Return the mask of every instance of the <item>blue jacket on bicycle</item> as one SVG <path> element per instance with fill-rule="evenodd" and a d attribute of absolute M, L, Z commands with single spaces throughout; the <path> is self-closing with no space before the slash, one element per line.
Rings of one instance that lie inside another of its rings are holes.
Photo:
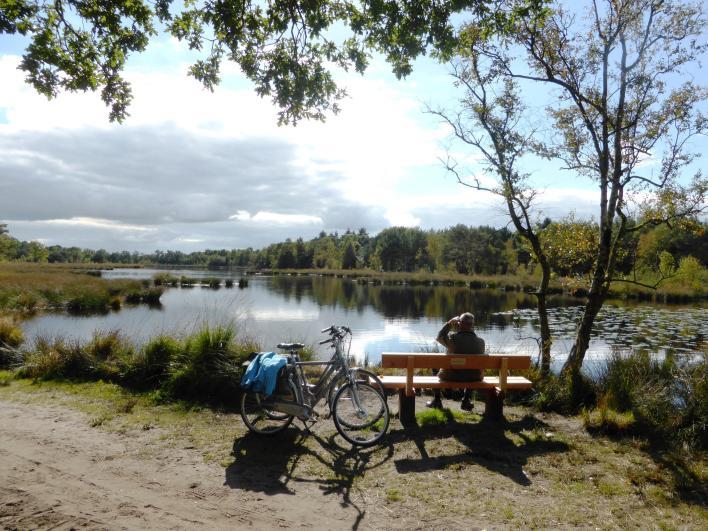
<path fill-rule="evenodd" d="M 286 365 L 286 358 L 283 356 L 274 352 L 261 352 L 252 360 L 243 376 L 240 384 L 242 389 L 262 393 L 266 396 L 270 396 L 273 392 L 275 388 L 279 370 Z"/>

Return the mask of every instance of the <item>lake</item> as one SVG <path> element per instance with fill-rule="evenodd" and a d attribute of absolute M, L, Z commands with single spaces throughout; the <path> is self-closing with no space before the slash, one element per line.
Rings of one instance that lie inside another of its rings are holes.
<path fill-rule="evenodd" d="M 476 332 L 486 340 L 488 352 L 514 352 L 538 356 L 538 333 L 534 295 L 521 292 L 483 289 L 474 290 L 461 286 L 397 286 L 361 284 L 349 279 L 318 276 L 252 275 L 246 288 L 167 288 L 158 307 L 125 305 L 122 309 L 99 315 L 76 316 L 61 312 L 40 314 L 23 322 L 26 336 L 62 336 L 68 338 L 90 338 L 95 331 L 119 330 L 138 344 L 159 333 L 179 335 L 191 332 L 204 323 L 233 324 L 240 335 L 259 339 L 264 349 L 274 349 L 278 342 L 295 340 L 314 345 L 322 337 L 318 331 L 334 323 L 348 326 L 354 331 L 351 352 L 360 362 L 366 358 L 375 364 L 383 351 L 412 351 L 435 346 L 434 338 L 445 320 L 464 311 L 471 311 L 477 318 Z M 708 310 L 703 303 L 687 306 L 654 305 L 609 301 L 602 311 L 586 359 L 588 368 L 602 361 L 614 350 L 645 349 L 659 356 L 680 355 L 688 359 L 705 356 L 708 331 Z M 580 316 L 582 299 L 559 297 L 550 298 L 550 320 L 554 336 L 553 367 L 559 368 L 571 347 L 576 323 Z M 116 269 L 101 272 L 105 278 L 147 279 L 164 269 Z M 239 271 L 169 270 L 176 276 L 233 278 L 238 285 Z M 327 357 L 327 347 L 316 347 L 321 357 Z"/>

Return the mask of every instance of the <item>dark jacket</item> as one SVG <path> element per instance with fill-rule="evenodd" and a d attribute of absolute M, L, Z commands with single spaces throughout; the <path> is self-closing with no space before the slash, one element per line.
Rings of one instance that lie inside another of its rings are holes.
<path fill-rule="evenodd" d="M 446 347 L 449 354 L 459 354 L 480 355 L 485 353 L 485 342 L 472 331 L 462 331 L 450 333 L 451 326 L 446 324 L 440 331 L 436 339 Z M 478 381 L 482 379 L 482 370 L 474 369 L 459 370 L 445 369 L 437 373 L 441 380 L 456 381 Z"/>

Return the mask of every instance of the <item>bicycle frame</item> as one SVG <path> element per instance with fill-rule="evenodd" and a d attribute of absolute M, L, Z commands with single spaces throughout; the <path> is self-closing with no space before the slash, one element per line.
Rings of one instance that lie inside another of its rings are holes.
<path fill-rule="evenodd" d="M 299 356 L 295 350 L 290 351 L 288 362 L 288 378 L 295 393 L 295 401 L 281 400 L 273 396 L 272 409 L 279 412 L 294 415 L 304 420 L 311 418 L 315 407 L 323 398 L 329 394 L 330 387 L 341 378 L 346 378 L 347 382 L 354 384 L 354 370 L 349 368 L 347 357 L 343 354 L 342 345 L 344 338 L 344 334 L 337 334 L 331 340 L 334 344 L 334 352 L 332 358 L 328 361 L 299 361 Z M 304 366 L 326 366 L 325 370 L 319 376 L 316 383 L 310 384 L 303 370 Z M 353 399 L 358 410 L 363 411 L 355 388 Z"/>

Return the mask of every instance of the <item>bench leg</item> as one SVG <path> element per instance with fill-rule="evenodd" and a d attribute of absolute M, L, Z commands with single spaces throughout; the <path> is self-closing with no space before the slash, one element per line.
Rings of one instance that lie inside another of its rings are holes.
<path fill-rule="evenodd" d="M 406 389 L 399 389 L 399 420 L 404 427 L 412 426 L 416 424 L 415 413 L 415 396 L 407 396 L 405 390 Z"/>
<path fill-rule="evenodd" d="M 503 407 L 504 393 L 494 388 L 488 390 L 485 405 L 484 418 L 491 420 L 499 420 L 503 419 Z"/>

